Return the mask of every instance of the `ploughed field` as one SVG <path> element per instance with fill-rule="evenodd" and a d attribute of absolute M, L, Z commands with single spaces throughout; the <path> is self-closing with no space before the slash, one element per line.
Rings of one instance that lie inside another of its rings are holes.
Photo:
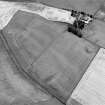
<path fill-rule="evenodd" d="M 35 0 L 45 4 L 51 6 L 64 9 L 73 9 L 78 11 L 82 11 L 94 15 L 95 19 L 82 30 L 80 30 L 82 34 L 81 38 L 70 32 L 68 32 L 68 24 L 59 22 L 55 22 L 47 20 L 40 16 L 36 14 L 26 12 L 21 10 L 16 13 L 8 24 L 1 32 L 0 49 L 1 47 L 0 54 L 0 85 L 0 105 L 61 105 L 65 104 L 70 105 L 82 105 L 74 99 L 71 99 L 71 95 L 84 74 L 96 55 L 100 48 L 105 48 L 105 35 L 104 25 L 105 27 L 104 19 L 104 15 L 101 16 L 101 12 L 104 13 L 104 5 L 103 7 L 104 0 L 47 0 Z M 67 104 L 67 100 L 71 100 L 68 102 Z"/>

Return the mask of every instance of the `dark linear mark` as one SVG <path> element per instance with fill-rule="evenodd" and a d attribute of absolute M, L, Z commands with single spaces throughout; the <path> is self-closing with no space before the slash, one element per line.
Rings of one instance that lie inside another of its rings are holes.
<path fill-rule="evenodd" d="M 8 42 L 3 34 L 2 30 L 1 29 L 1 33 L 0 37 L 8 54 L 15 65 L 17 69 L 18 71 L 19 69 L 19 73 L 20 71 L 23 75 L 23 76 L 27 77 L 31 80 L 33 84 L 36 83 L 44 89 L 44 91 L 45 91 L 54 97 L 63 104 L 66 105 L 66 99 L 65 101 L 64 97 L 57 93 L 53 90 L 52 89 L 52 88 L 48 86 L 48 85 L 44 83 L 36 77 L 32 77 L 32 75 L 31 75 L 24 70 L 21 66 L 21 65 L 17 60 L 15 56 L 15 55 L 11 49 L 8 44 Z"/>

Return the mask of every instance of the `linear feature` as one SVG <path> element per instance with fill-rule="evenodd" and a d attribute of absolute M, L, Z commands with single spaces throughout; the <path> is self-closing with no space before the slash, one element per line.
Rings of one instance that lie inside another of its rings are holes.
<path fill-rule="evenodd" d="M 21 2 L 22 3 L 18 2 L 12 2 L 0 1 L 0 10 L 4 12 L 0 12 L 3 14 L 0 14 L 1 15 L 2 15 L 0 19 L 0 20 L 2 23 L 1 29 L 5 27 L 9 22 L 14 15 L 18 10 L 24 11 L 32 13 L 39 15 L 44 18 L 48 20 L 60 22 L 64 22 L 72 25 L 75 29 L 82 30 L 85 26 L 91 22 L 92 22 L 93 18 L 93 16 L 85 13 L 83 12 L 81 12 L 73 10 L 69 10 L 57 8 L 45 5 L 41 3 L 35 3 L 31 2 L 33 3 Z"/>
<path fill-rule="evenodd" d="M 43 88 L 43 91 L 47 92 L 49 94 L 59 101 L 63 104 L 65 105 L 67 100 L 61 95 L 57 93 L 50 87 L 46 84 L 44 83 L 35 76 L 33 77 L 32 73 L 29 72 L 29 73 L 24 70 L 21 66 L 21 65 L 16 58 L 15 55 L 12 50 L 9 46 L 8 42 L 3 34 L 2 30 L 1 33 L 0 37 L 7 52 L 13 62 L 17 68 L 18 71 L 19 69 L 19 72 L 23 74 L 23 76 L 27 77 L 27 79 L 28 77 L 30 81 L 31 80 L 33 84 L 36 83 Z"/>
<path fill-rule="evenodd" d="M 72 99 L 74 99 L 83 105 L 105 105 L 105 93 L 104 95 L 105 91 L 105 49 L 101 48 L 96 56 L 87 70 L 83 77 L 74 91 L 71 96 Z"/>

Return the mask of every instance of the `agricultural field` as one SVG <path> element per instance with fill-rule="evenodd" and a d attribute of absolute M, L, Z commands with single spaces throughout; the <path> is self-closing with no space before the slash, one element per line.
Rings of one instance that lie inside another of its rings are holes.
<path fill-rule="evenodd" d="M 7 6 L 7 9 L 4 9 L 5 15 L 3 18 L 2 5 L 0 8 L 0 55 L 0 105 L 105 105 L 105 93 L 104 84 L 105 74 L 104 70 L 105 66 L 105 0 L 29 0 L 4 0 L 4 4 L 8 2 L 10 5 Z M 36 4 L 42 4 L 51 7 L 48 15 L 45 10 L 45 15 L 42 7 L 38 8 Z M 13 4 L 11 5 L 14 2 L 16 5 L 13 7 L 17 6 L 23 8 L 18 10 L 14 11 L 13 16 L 8 11 L 12 8 Z M 68 15 L 64 17 L 64 15 L 58 15 L 63 12 L 67 13 L 71 12 L 69 20 L 65 19 Z M 51 12 L 57 10 L 60 9 L 56 15 Z M 39 10 L 37 13 L 37 8 Z M 35 13 L 32 11 L 36 11 Z M 11 16 L 11 18 L 8 17 Z"/>

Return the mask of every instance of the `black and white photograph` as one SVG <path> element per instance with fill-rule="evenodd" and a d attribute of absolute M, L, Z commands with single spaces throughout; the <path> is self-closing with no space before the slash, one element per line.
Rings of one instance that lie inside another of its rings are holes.
<path fill-rule="evenodd" d="M 0 0 L 0 105 L 105 105 L 105 0 Z"/>

